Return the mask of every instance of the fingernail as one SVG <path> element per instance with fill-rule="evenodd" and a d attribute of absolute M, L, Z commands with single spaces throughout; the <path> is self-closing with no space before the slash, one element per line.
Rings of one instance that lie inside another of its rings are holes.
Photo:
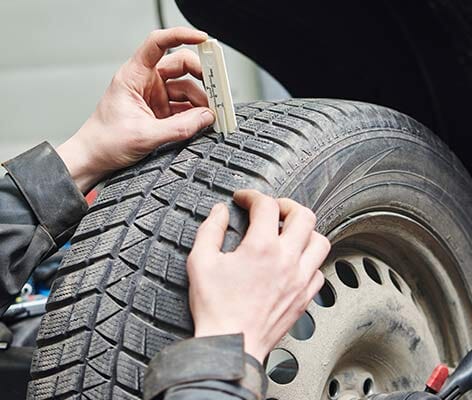
<path fill-rule="evenodd" d="M 207 126 L 213 123 L 215 119 L 215 117 L 213 113 L 209 110 L 206 110 L 201 113 L 202 120 L 206 127 Z"/>

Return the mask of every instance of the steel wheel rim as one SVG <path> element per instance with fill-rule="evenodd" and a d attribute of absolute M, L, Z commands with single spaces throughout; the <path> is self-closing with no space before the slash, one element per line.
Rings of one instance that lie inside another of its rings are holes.
<path fill-rule="evenodd" d="M 267 363 L 270 384 L 268 399 L 310 399 L 324 398 L 335 399 L 363 397 L 374 392 L 410 389 L 421 389 L 428 374 L 439 360 L 453 365 L 471 343 L 470 328 L 465 317 L 470 310 L 466 287 L 462 284 L 455 259 L 438 237 L 418 221 L 396 212 L 386 211 L 374 211 L 360 214 L 333 230 L 329 235 L 333 245 L 333 250 L 323 269 L 329 285 L 334 289 L 336 300 L 333 307 L 322 307 L 313 301 L 306 310 L 313 320 L 315 328 L 312 337 L 300 341 L 289 334 L 278 345 L 296 360 L 281 365 L 297 370 L 291 381 L 274 382 L 274 362 L 272 354 Z M 341 280 L 335 264 L 341 260 L 351 266 L 359 284 L 358 288 L 351 287 Z M 379 284 L 371 268 L 365 266 L 366 260 L 372 264 L 382 280 Z M 398 333 L 395 339 L 385 332 L 390 330 Z M 369 313 L 376 313 L 376 319 L 368 318 Z M 443 323 L 447 321 L 449 328 L 446 333 Z"/>

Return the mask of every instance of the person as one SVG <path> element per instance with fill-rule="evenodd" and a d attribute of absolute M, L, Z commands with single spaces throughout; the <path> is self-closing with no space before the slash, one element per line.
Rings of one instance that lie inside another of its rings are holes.
<path fill-rule="evenodd" d="M 145 399 L 264 399 L 267 382 L 262 366 L 265 357 L 295 322 L 325 281 L 319 268 L 330 249 L 329 241 L 314 230 L 316 219 L 312 211 L 290 199 L 274 199 L 254 190 L 248 189 L 235 192 L 234 200 L 239 206 L 248 210 L 250 221 L 248 230 L 238 248 L 234 252 L 222 253 L 221 248 L 229 220 L 229 212 L 224 204 L 216 204 L 198 230 L 187 264 L 190 285 L 189 292 L 190 305 L 195 327 L 195 337 L 164 348 L 151 362 L 145 380 Z M 113 171 L 133 164 L 162 144 L 187 139 L 214 122 L 214 116 L 209 109 L 204 91 L 192 80 L 180 78 L 188 73 L 199 79 L 203 77 L 198 58 L 191 50 L 181 49 L 165 56 L 167 49 L 184 44 L 197 44 L 207 39 L 206 33 L 188 28 L 174 28 L 154 31 L 115 75 L 93 114 L 76 133 L 56 149 L 44 143 L 4 163 L 7 173 L 0 181 L 0 312 L 4 312 L 36 266 L 66 242 L 88 209 L 83 195 Z"/>

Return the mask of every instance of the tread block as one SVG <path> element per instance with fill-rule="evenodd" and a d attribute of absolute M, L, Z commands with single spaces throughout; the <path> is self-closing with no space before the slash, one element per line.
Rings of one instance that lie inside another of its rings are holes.
<path fill-rule="evenodd" d="M 126 314 L 122 311 L 113 315 L 109 318 L 102 322 L 95 328 L 97 332 L 111 341 L 116 344 L 119 340 L 121 336 L 121 333 L 124 321 L 126 320 Z"/>
<path fill-rule="evenodd" d="M 84 362 L 86 355 L 82 350 L 87 347 L 91 337 L 91 332 L 81 332 L 66 339 L 60 343 L 49 345 L 35 350 L 33 356 L 31 368 L 32 374 L 51 370 L 70 364 L 78 362 Z"/>
<path fill-rule="evenodd" d="M 166 205 L 161 202 L 154 197 L 152 196 L 147 196 L 144 201 L 136 215 L 136 218 L 140 218 L 148 214 L 166 206 Z"/>
<path fill-rule="evenodd" d="M 153 235 L 157 232 L 157 228 L 161 218 L 167 210 L 169 208 L 159 208 L 159 209 L 144 216 L 140 218 L 135 221 L 135 225 L 145 232 L 149 235 Z"/>
<path fill-rule="evenodd" d="M 136 270 L 140 268 L 146 258 L 149 247 L 151 243 L 152 239 L 147 239 L 135 245 L 120 253 L 120 258 L 130 265 L 134 266 Z M 121 262 L 119 274 L 116 280 L 121 279 L 129 275 L 134 272 L 134 270 Z"/>
<path fill-rule="evenodd" d="M 207 192 L 202 193 L 201 197 L 196 209 L 196 214 L 200 215 L 204 217 L 208 216 L 210 212 L 214 205 L 221 202 L 227 204 L 232 201 L 229 197 L 224 195 L 208 191 Z"/>
<path fill-rule="evenodd" d="M 129 226 L 133 220 L 143 200 L 141 199 L 132 198 L 121 202 L 116 205 L 108 217 L 106 223 L 104 224 L 107 228 L 117 224 L 124 224 Z"/>
<path fill-rule="evenodd" d="M 263 101 L 258 101 L 247 105 L 247 107 L 250 107 L 260 109 L 265 109 L 273 105 L 274 104 L 273 102 Z"/>
<path fill-rule="evenodd" d="M 99 240 L 99 236 L 94 236 L 89 238 L 72 244 L 68 251 L 66 253 L 61 263 L 60 270 L 66 269 L 73 266 L 79 265 L 83 265 L 87 263 L 92 252 Z"/>
<path fill-rule="evenodd" d="M 115 356 L 116 349 L 106 346 L 101 353 L 88 361 L 88 365 L 92 368 L 99 372 L 99 373 L 108 377 L 112 376 L 114 368 Z"/>
<path fill-rule="evenodd" d="M 153 185 L 161 174 L 160 170 L 155 170 L 139 175 L 131 180 L 130 184 L 127 188 L 122 197 L 132 197 L 140 195 L 144 196 L 152 189 Z"/>
<path fill-rule="evenodd" d="M 102 296 L 98 310 L 97 316 L 96 318 L 96 322 L 99 323 L 105 320 L 115 314 L 123 310 L 123 308 L 113 300 L 106 294 Z"/>
<path fill-rule="evenodd" d="M 163 243 L 159 242 L 154 242 L 150 249 L 145 265 L 145 271 L 155 276 L 173 283 L 184 288 L 188 288 L 188 280 L 186 270 L 186 257 L 180 254 L 174 249 Z"/>
<path fill-rule="evenodd" d="M 84 390 L 106 384 L 108 381 L 102 376 L 97 372 L 90 367 L 91 366 L 86 366 L 85 371 L 83 384 L 83 388 Z"/>
<path fill-rule="evenodd" d="M 140 162 L 139 164 L 141 173 L 150 171 L 155 169 L 159 169 L 161 171 L 172 162 L 176 155 L 176 151 L 167 151 L 163 153 L 161 149 L 157 149 L 157 154 L 153 154 Z"/>
<path fill-rule="evenodd" d="M 238 108 L 235 113 L 236 113 L 237 116 L 241 116 L 247 119 L 248 118 L 250 118 L 257 114 L 260 111 L 256 108 L 246 107 L 240 107 L 242 108 Z"/>
<path fill-rule="evenodd" d="M 248 187 L 249 183 L 246 175 L 238 171 L 235 171 L 225 167 L 221 167 L 217 169 L 216 173 L 212 182 L 212 186 L 217 187 L 232 194 L 236 190 Z"/>
<path fill-rule="evenodd" d="M 126 322 L 123 339 L 123 344 L 124 348 L 141 355 L 145 357 L 149 360 L 164 347 L 181 338 L 158 328 L 144 321 L 132 314 L 131 314 Z"/>
<path fill-rule="evenodd" d="M 206 157 L 211 151 L 215 145 L 215 143 L 210 140 L 208 138 L 206 142 L 201 142 L 197 141 L 193 143 L 188 146 L 188 150 L 202 157 Z"/>
<path fill-rule="evenodd" d="M 133 358 L 126 354 L 121 351 L 118 356 L 117 365 L 117 381 L 134 391 L 141 391 L 143 386 L 144 375 L 146 367 L 143 363 L 137 361 Z"/>
<path fill-rule="evenodd" d="M 80 400 L 89 400 L 105 399 L 108 398 L 110 390 L 110 382 L 106 382 L 108 383 L 103 383 L 88 389 L 84 390 L 83 390 L 82 394 L 83 398 L 81 396 Z"/>
<path fill-rule="evenodd" d="M 153 275 L 163 279 L 164 280 L 166 279 L 169 260 L 172 255 L 172 251 L 165 246 L 165 245 L 160 242 L 154 242 L 151 246 L 144 266 L 145 270 Z"/>
<path fill-rule="evenodd" d="M 178 195 L 175 202 L 177 206 L 189 211 L 194 214 L 199 201 L 200 196 L 202 192 L 205 188 L 200 185 L 196 183 L 188 183 L 185 187 Z"/>
<path fill-rule="evenodd" d="M 88 352 L 88 357 L 89 363 L 93 359 L 102 354 L 108 351 L 112 351 L 116 349 L 116 348 L 95 331 L 91 334 L 91 340 Z"/>
<path fill-rule="evenodd" d="M 130 247 L 135 245 L 140 242 L 148 238 L 149 236 L 147 235 L 135 226 L 133 224 L 128 230 L 122 244 L 121 245 L 121 250 L 124 250 Z"/>
<path fill-rule="evenodd" d="M 180 192 L 187 182 L 183 179 L 179 179 L 163 186 L 158 187 L 153 190 L 152 193 L 153 196 L 167 204 L 171 204 L 173 201 L 176 193 Z"/>
<path fill-rule="evenodd" d="M 114 400 L 141 400 L 141 396 L 136 396 L 129 393 L 124 390 L 120 387 L 118 386 L 114 386 L 111 398 Z"/>
<path fill-rule="evenodd" d="M 119 227 L 113 228 L 97 236 L 98 240 L 99 239 L 93 251 L 91 258 L 94 259 L 105 256 L 116 256 L 119 250 L 121 242 L 127 233 L 128 229 L 125 227 L 121 226 Z"/>
<path fill-rule="evenodd" d="M 294 108 L 294 107 L 288 104 L 281 103 L 270 106 L 270 107 L 266 108 L 270 111 L 276 112 L 282 114 L 288 113 L 288 112 Z"/>
<path fill-rule="evenodd" d="M 280 115 L 273 120 L 273 124 L 293 131 L 304 137 L 309 140 L 312 140 L 316 129 L 313 124 L 299 118 L 284 115 Z M 324 132 L 318 132 L 322 134 Z"/>
<path fill-rule="evenodd" d="M 185 220 L 185 223 L 180 237 L 179 244 L 181 246 L 189 251 L 191 250 L 200 224 L 192 220 L 188 219 L 189 220 Z"/>
<path fill-rule="evenodd" d="M 42 341 L 62 336 L 79 329 L 91 329 L 94 324 L 95 316 L 99 301 L 99 295 L 93 295 L 65 307 L 47 312 L 44 316 L 38 333 L 37 340 Z"/>
<path fill-rule="evenodd" d="M 196 158 L 186 160 L 176 164 L 173 164 L 170 168 L 172 169 L 171 170 L 184 177 L 187 178 L 191 176 L 194 169 L 200 160 L 195 154 L 193 154 Z"/>
<path fill-rule="evenodd" d="M 152 318 L 172 325 L 179 328 L 189 331 L 193 328 L 193 324 L 191 318 L 188 306 L 188 296 L 182 293 L 176 293 L 162 287 L 145 277 L 142 277 L 138 283 L 133 301 L 133 308 L 142 312 Z"/>
<path fill-rule="evenodd" d="M 35 400 L 43 400 L 54 399 L 69 394 L 79 393 L 81 389 L 81 383 L 84 370 L 84 366 L 73 366 L 73 367 L 50 376 L 31 381 L 28 386 L 28 399 Z"/>
<path fill-rule="evenodd" d="M 186 219 L 182 218 L 182 214 L 176 211 L 171 209 L 165 215 L 159 228 L 159 236 L 165 238 L 170 241 L 178 245 L 182 234 Z"/>
<path fill-rule="evenodd" d="M 106 191 L 105 189 L 101 190 L 97 198 L 91 207 L 91 211 L 104 205 L 118 202 L 121 198 L 123 194 L 131 184 L 131 180 L 125 180 L 119 182 L 113 183 L 106 186 Z"/>
<path fill-rule="evenodd" d="M 93 212 L 88 213 L 82 220 L 79 225 L 74 235 L 73 241 L 77 241 L 78 237 L 88 236 L 96 232 L 100 232 L 108 219 L 112 212 L 112 207 L 107 207 L 105 208 L 99 209 Z"/>
<path fill-rule="evenodd" d="M 202 160 L 195 170 L 194 175 L 194 179 L 208 184 L 210 189 L 219 166 L 217 164 L 209 160 Z"/>
<path fill-rule="evenodd" d="M 253 133 L 260 137 L 273 141 L 285 147 L 287 147 L 294 151 L 300 147 L 300 143 L 306 141 L 295 133 L 287 129 L 277 126 L 271 125 L 258 121 L 250 120 L 240 125 L 240 128 Z"/>
<path fill-rule="evenodd" d="M 131 275 L 131 276 L 121 279 L 117 282 L 106 289 L 106 293 L 110 295 L 113 298 L 120 302 L 127 304 L 129 301 L 132 294 L 134 290 L 135 284 L 135 275 Z"/>
<path fill-rule="evenodd" d="M 91 291 L 103 289 L 111 263 L 110 259 L 93 264 L 85 269 L 80 270 L 64 275 L 57 277 L 55 281 L 50 295 L 48 299 L 48 303 L 54 303 L 78 297 L 80 294 L 84 294 Z"/>
<path fill-rule="evenodd" d="M 186 149 L 183 149 L 175 158 L 172 162 L 171 164 L 171 168 L 186 161 L 193 159 L 198 159 L 198 156 L 196 155 L 192 152 Z"/>

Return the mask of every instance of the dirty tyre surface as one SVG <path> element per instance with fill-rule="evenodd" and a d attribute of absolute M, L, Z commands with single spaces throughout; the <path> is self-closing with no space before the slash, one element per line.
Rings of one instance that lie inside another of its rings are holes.
<path fill-rule="evenodd" d="M 255 188 L 275 196 L 288 196 L 314 209 L 318 216 L 318 230 L 326 234 L 350 217 L 366 210 L 391 208 L 418 219 L 441 237 L 454 254 L 468 304 L 472 280 L 470 242 L 472 200 L 470 178 L 460 163 L 444 145 L 421 124 L 392 110 L 363 103 L 331 100 L 291 100 L 280 102 L 259 102 L 238 106 L 238 131 L 227 137 L 208 131 L 187 143 L 159 150 L 135 166 L 119 172 L 110 179 L 78 228 L 53 287 L 37 339 L 38 348 L 33 357 L 28 399 L 138 399 L 142 397 L 143 377 L 147 363 L 162 347 L 191 334 L 193 329 L 187 299 L 186 257 L 191 248 L 196 231 L 215 203 L 224 202 L 230 207 L 230 227 L 224 243 L 224 250 L 235 249 L 247 226 L 247 215 L 231 201 L 232 192 L 240 188 Z"/>

